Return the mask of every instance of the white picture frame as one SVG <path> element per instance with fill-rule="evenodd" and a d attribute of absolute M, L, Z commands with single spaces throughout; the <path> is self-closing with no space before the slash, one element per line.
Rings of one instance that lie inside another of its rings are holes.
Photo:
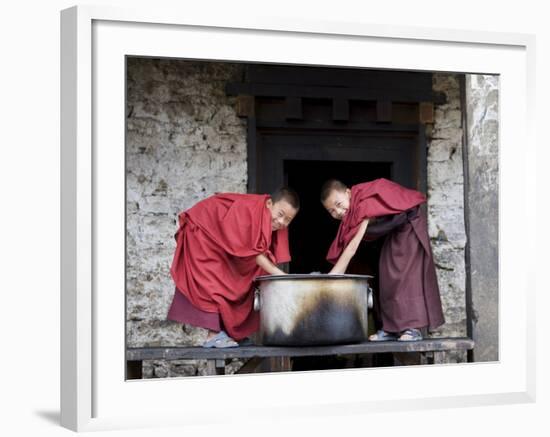
<path fill-rule="evenodd" d="M 62 11 L 61 54 L 62 91 L 61 170 L 62 297 L 61 344 L 61 424 L 67 428 L 82 431 L 174 425 L 189 426 L 212 421 L 202 407 L 207 400 L 232 394 L 235 405 L 246 405 L 246 399 L 256 399 L 248 409 L 259 422 L 270 416 L 289 417 L 335 414 L 362 414 L 394 410 L 534 402 L 535 393 L 535 341 L 526 334 L 535 327 L 532 279 L 534 237 L 514 237 L 514 216 L 510 199 L 534 203 L 535 171 L 529 165 L 534 161 L 535 149 L 531 110 L 534 100 L 534 39 L 532 35 L 334 22 L 323 22 L 264 17 L 253 21 L 143 10 L 130 10 L 105 7 L 78 6 Z M 287 63 L 500 74 L 500 276 L 499 280 L 500 362 L 403 368 L 357 369 L 342 371 L 125 381 L 124 314 L 124 55 Z M 216 423 L 231 422 L 239 412 L 234 406 L 215 407 Z M 534 211 L 522 207 L 523 219 L 534 222 Z M 522 143 L 520 154 L 514 146 Z"/>

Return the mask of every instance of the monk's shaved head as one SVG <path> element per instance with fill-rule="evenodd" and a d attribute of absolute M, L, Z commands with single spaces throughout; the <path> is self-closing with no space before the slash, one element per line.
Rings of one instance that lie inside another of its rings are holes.
<path fill-rule="evenodd" d="M 300 206 L 300 202 L 298 194 L 290 187 L 282 187 L 271 194 L 271 198 L 274 204 L 281 200 L 284 200 L 290 204 L 294 209 L 299 210 Z"/>
<path fill-rule="evenodd" d="M 333 191 L 345 192 L 349 188 L 345 184 L 340 181 L 336 179 L 330 179 L 324 183 L 321 189 L 320 199 L 323 204 Z"/>

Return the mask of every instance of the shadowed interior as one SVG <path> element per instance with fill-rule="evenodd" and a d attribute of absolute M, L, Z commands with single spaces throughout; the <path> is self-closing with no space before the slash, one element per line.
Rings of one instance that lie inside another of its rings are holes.
<path fill-rule="evenodd" d="M 326 259 L 327 252 L 337 232 L 340 222 L 332 218 L 320 203 L 320 191 L 323 184 L 328 179 L 335 178 L 340 180 L 349 186 L 383 177 L 391 178 L 391 163 L 354 162 L 346 161 L 285 161 L 285 170 L 288 183 L 300 196 L 301 206 L 300 211 L 293 221 L 289 229 L 290 243 L 292 258 L 289 268 L 290 273 L 309 273 L 313 271 L 328 272 L 332 266 Z M 364 251 L 363 246 L 350 265 L 346 273 L 369 274 L 376 276 L 379 249 L 376 243 L 369 243 L 370 250 Z"/>

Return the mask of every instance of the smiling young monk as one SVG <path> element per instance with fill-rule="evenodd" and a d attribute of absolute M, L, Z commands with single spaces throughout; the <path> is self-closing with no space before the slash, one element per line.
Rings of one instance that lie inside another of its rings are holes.
<path fill-rule="evenodd" d="M 330 215 L 341 222 L 337 235 L 329 250 L 327 258 L 334 266 L 330 273 L 335 274 L 343 274 L 362 240 L 371 241 L 381 237 L 385 238 L 380 254 L 379 267 L 379 305 L 382 328 L 368 338 L 372 341 L 390 340 L 411 341 L 422 339 L 421 328 L 433 329 L 443 324 L 444 320 L 436 274 L 427 229 L 426 215 L 418 207 L 427 201 L 425 196 L 420 192 L 406 188 L 389 180 L 381 178 L 373 181 L 355 185 L 350 188 L 338 180 L 327 181 L 321 189 L 321 202 Z"/>
<path fill-rule="evenodd" d="M 253 297 L 252 283 L 256 276 L 268 274 L 286 274 L 276 265 L 290 260 L 287 227 L 300 209 L 298 195 L 289 188 L 282 188 L 272 195 L 220 193 L 201 201 L 179 215 L 179 228 L 175 236 L 177 244 L 170 272 L 176 286 L 174 297 L 168 315 L 168 319 L 205 328 L 209 331 L 203 347 L 238 347 L 238 342 L 259 329 L 259 315 L 253 308 Z"/>

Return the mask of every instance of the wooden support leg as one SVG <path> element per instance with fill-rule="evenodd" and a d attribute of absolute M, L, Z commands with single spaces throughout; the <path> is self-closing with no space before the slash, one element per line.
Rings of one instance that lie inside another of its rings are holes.
<path fill-rule="evenodd" d="M 291 357 L 283 357 L 283 360 L 282 371 L 291 371 L 292 369 L 292 361 Z"/>
<path fill-rule="evenodd" d="M 217 359 L 219 360 L 215 360 L 216 370 L 217 374 L 218 374 L 222 375 L 225 374 L 225 367 L 226 363 L 224 359 Z"/>
<path fill-rule="evenodd" d="M 129 380 L 134 379 L 142 379 L 143 377 L 143 370 L 142 361 L 140 360 L 138 361 L 127 361 L 126 378 L 127 379 Z"/>
<path fill-rule="evenodd" d="M 221 359 L 215 359 L 213 360 L 207 360 L 207 375 L 221 375 L 225 374 L 225 360 Z"/>
<path fill-rule="evenodd" d="M 269 358 L 270 366 L 272 372 L 288 371 L 292 370 L 291 360 L 290 357 L 286 356 L 283 356 L 279 357 L 271 357 Z"/>

